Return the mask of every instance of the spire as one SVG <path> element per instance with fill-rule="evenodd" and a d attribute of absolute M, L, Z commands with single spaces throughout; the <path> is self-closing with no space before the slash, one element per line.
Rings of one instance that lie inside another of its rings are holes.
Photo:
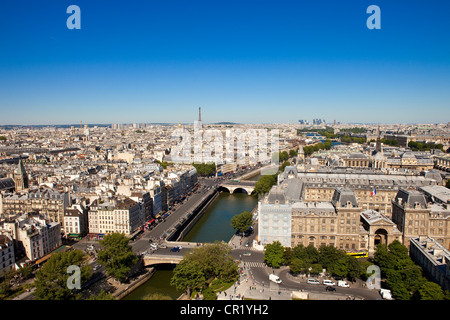
<path fill-rule="evenodd" d="M 382 152 L 381 141 L 380 125 L 378 124 L 377 132 L 378 134 L 377 138 L 376 143 L 375 151 L 378 152 Z"/>
<path fill-rule="evenodd" d="M 20 175 L 26 174 L 26 172 L 23 164 L 22 159 L 20 159 L 18 165 L 17 174 L 22 174 Z"/>

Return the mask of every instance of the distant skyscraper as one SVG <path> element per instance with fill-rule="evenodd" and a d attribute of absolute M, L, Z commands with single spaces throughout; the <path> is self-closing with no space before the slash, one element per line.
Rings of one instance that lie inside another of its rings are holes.
<path fill-rule="evenodd" d="M 201 124 L 202 119 L 201 121 L 201 107 L 199 107 L 199 115 L 198 120 Z"/>

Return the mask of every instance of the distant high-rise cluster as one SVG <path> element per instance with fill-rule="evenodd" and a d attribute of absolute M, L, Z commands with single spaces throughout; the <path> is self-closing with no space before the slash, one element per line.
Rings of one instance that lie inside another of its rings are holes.
<path fill-rule="evenodd" d="M 299 124 L 304 125 L 311 125 L 309 124 L 315 125 L 326 124 L 326 121 L 323 119 L 314 119 L 313 118 L 312 123 L 308 120 L 304 120 L 304 119 L 302 120 L 298 120 Z"/>

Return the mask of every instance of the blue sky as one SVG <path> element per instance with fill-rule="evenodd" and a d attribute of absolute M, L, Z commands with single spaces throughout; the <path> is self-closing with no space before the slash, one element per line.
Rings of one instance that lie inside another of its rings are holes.
<path fill-rule="evenodd" d="M 53 124 L 154 122 L 191 123 L 196 119 L 198 107 L 202 107 L 204 122 L 230 121 L 243 123 L 294 122 L 303 119 L 321 118 L 328 121 L 386 123 L 433 123 L 450 121 L 450 1 L 383 1 L 379 0 L 313 1 L 266 1 L 262 0 L 194 1 L 189 0 L 135 1 L 40 0 L 36 1 L 0 1 L 0 124 Z M 68 30 L 66 8 L 73 3 L 81 8 L 81 30 Z M 381 8 L 381 30 L 368 30 L 366 8 L 373 3 Z"/>

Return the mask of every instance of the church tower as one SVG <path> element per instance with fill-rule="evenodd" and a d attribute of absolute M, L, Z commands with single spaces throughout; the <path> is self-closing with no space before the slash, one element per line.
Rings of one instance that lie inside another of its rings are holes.
<path fill-rule="evenodd" d="M 378 134 L 376 142 L 375 150 L 377 153 L 382 152 L 381 141 L 381 139 L 380 128 L 378 124 L 378 130 L 377 128 Z"/>
<path fill-rule="evenodd" d="M 18 167 L 15 172 L 14 175 L 15 186 L 16 192 L 19 192 L 24 190 L 28 188 L 29 186 L 28 176 L 26 172 L 25 168 L 21 159 L 19 161 Z"/>

